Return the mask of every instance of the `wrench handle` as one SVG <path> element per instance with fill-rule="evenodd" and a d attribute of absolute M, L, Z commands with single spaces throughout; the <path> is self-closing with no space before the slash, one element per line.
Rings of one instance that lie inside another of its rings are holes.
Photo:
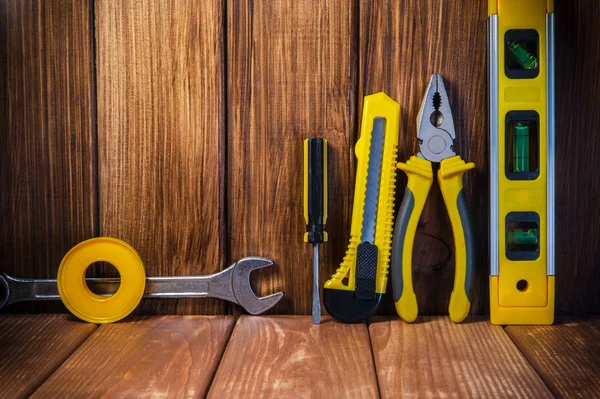
<path fill-rule="evenodd" d="M 162 277 L 147 277 L 144 298 L 171 298 L 214 297 L 238 303 L 233 293 L 230 273 L 231 269 L 229 268 L 219 273 L 208 276 Z M 0 309 L 13 303 L 27 301 L 60 300 L 56 279 L 21 279 L 12 277 L 0 272 Z M 87 278 L 87 284 L 91 291 L 101 296 L 110 296 L 117 292 L 120 284 L 120 278 Z"/>
<path fill-rule="evenodd" d="M 56 284 L 56 280 L 26 279 L 18 279 L 0 272 L 0 308 L 13 303 L 25 301 L 59 300 L 58 288 Z"/>
<path fill-rule="evenodd" d="M 209 291 L 210 285 L 210 279 L 202 277 L 150 277 L 146 279 L 146 287 L 144 295 L 145 298 L 173 298 L 196 297 L 205 297 L 211 295 Z"/>

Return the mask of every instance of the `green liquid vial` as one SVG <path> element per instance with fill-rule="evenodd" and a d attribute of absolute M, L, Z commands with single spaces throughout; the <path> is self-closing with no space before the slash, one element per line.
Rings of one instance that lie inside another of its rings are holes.
<path fill-rule="evenodd" d="M 508 241 L 509 245 L 534 245 L 538 244 L 539 238 L 538 229 L 516 229 L 514 230 L 509 230 Z"/>
<path fill-rule="evenodd" d="M 512 56 L 518 63 L 521 67 L 528 70 L 535 69 L 538 64 L 537 58 L 515 41 L 508 42 L 509 51 Z"/>
<path fill-rule="evenodd" d="M 526 122 L 517 122 L 514 127 L 513 138 L 513 172 L 529 172 L 529 128 Z"/>

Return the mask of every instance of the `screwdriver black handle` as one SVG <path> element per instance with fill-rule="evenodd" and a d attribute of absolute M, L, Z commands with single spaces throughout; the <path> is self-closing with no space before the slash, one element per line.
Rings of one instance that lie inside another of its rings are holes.
<path fill-rule="evenodd" d="M 326 229 L 327 211 L 327 140 L 320 138 L 312 138 L 304 140 L 304 216 L 306 224 L 306 232 L 304 236 L 304 241 L 310 243 L 322 243 L 328 240 Z"/>

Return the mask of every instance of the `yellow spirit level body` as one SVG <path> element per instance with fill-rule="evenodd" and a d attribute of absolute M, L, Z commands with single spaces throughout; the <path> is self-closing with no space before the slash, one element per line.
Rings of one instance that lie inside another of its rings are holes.
<path fill-rule="evenodd" d="M 490 252 L 491 259 L 490 290 L 491 321 L 495 324 L 552 324 L 554 317 L 555 276 L 554 253 L 554 156 L 555 152 L 554 133 L 554 25 L 553 0 L 489 0 L 488 37 L 490 161 Z"/>

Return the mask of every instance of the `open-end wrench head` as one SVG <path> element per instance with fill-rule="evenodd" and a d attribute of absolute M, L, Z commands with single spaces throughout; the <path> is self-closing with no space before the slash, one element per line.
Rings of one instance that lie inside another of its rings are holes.
<path fill-rule="evenodd" d="M 256 296 L 252 289 L 250 282 L 250 275 L 252 271 L 270 266 L 274 263 L 268 259 L 257 257 L 246 257 L 235 263 L 232 274 L 233 286 L 233 292 L 238 303 L 249 313 L 254 315 L 262 313 L 268 310 L 277 304 L 285 294 L 280 292 L 263 297 Z"/>

